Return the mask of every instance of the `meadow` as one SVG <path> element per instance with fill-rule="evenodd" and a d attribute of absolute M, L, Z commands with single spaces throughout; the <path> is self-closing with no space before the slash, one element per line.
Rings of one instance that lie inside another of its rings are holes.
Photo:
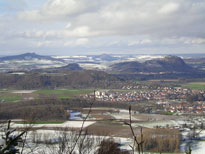
<path fill-rule="evenodd" d="M 82 94 L 88 94 L 93 92 L 93 90 L 91 89 L 38 89 L 40 90 L 35 90 L 27 92 L 26 90 L 0 90 L 0 102 L 12 102 L 24 100 L 38 99 L 41 98 L 51 98 L 66 99 L 80 96 Z"/>
<path fill-rule="evenodd" d="M 82 94 L 88 94 L 93 92 L 93 90 L 89 89 L 40 89 L 42 90 L 37 90 L 35 93 L 39 95 L 42 95 L 46 97 L 56 97 L 61 99 L 66 98 L 71 98 L 75 96 L 78 96 Z"/>
<path fill-rule="evenodd" d="M 205 90 L 205 82 L 191 82 L 189 83 L 184 84 L 181 86 L 195 90 Z"/>

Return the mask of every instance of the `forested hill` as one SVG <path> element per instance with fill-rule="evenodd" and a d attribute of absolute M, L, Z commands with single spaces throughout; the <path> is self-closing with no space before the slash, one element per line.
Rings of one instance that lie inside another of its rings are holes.
<path fill-rule="evenodd" d="M 164 72 L 191 72 L 195 70 L 190 66 L 185 63 L 180 57 L 174 56 L 166 56 L 166 57 L 158 59 L 149 60 L 142 63 L 140 63 L 136 61 L 126 62 L 118 63 L 111 65 L 111 70 L 115 72 L 125 73 L 129 73 L 148 72 L 157 72 L 155 73 Z"/>
<path fill-rule="evenodd" d="M 72 63 L 68 64 L 66 66 L 58 67 L 51 68 L 41 69 L 34 69 L 30 72 L 37 72 L 52 73 L 62 73 L 66 72 L 65 73 L 69 71 L 76 71 L 83 70 L 83 68 L 78 65 L 80 64 L 75 63 Z"/>
<path fill-rule="evenodd" d="M 7 56 L 3 57 L 0 58 L 0 61 L 4 61 L 17 60 L 26 60 L 37 59 L 52 60 L 58 60 L 56 59 L 55 59 L 50 56 L 45 56 L 39 55 L 35 53 L 25 53 L 23 54 L 11 56 Z"/>
<path fill-rule="evenodd" d="M 29 72 L 23 75 L 22 75 L 3 73 L 0 74 L 0 88 L 8 88 L 27 89 L 50 88 L 63 87 L 73 88 L 102 87 L 107 88 L 119 81 L 119 79 L 118 78 L 114 76 L 101 71 L 85 70 L 80 70 L 78 71 L 69 71 L 66 73 L 56 73 L 58 74 L 51 73 L 47 73 Z"/>

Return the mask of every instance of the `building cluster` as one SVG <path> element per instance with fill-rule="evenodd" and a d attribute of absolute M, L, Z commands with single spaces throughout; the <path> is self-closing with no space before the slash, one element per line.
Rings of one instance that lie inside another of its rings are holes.
<path fill-rule="evenodd" d="M 117 102 L 119 101 L 128 102 L 142 101 L 149 100 L 160 100 L 179 99 L 185 99 L 187 96 L 192 94 L 192 91 L 188 89 L 179 87 L 172 88 L 168 87 L 163 87 L 165 88 L 160 88 L 153 90 L 147 89 L 143 89 L 124 91 L 96 91 L 95 95 L 98 100 L 102 101 L 106 101 Z M 89 95 L 83 95 L 84 98 L 88 98 L 91 97 L 91 94 L 87 94 Z"/>
<path fill-rule="evenodd" d="M 200 101 L 196 101 L 198 102 L 191 103 L 185 102 L 187 103 L 179 103 L 177 104 L 173 103 L 169 103 L 167 102 L 163 104 L 164 110 L 168 112 L 176 113 L 189 114 L 191 113 L 196 114 L 204 114 L 205 112 L 205 102 L 203 101 L 204 102 Z"/>
<path fill-rule="evenodd" d="M 191 90 L 186 88 L 180 87 L 159 87 L 155 89 L 151 89 L 145 88 L 147 89 L 126 90 L 103 90 L 97 91 L 95 92 L 95 96 L 96 100 L 102 101 L 115 102 L 140 102 L 147 101 L 152 102 L 153 107 L 152 110 L 159 111 L 159 110 L 165 112 L 177 113 L 186 114 L 186 113 L 201 114 L 205 113 L 205 101 L 196 101 L 190 102 L 186 99 L 189 97 L 198 94 L 203 95 L 205 99 L 205 91 L 201 91 Z M 81 96 L 84 98 L 93 98 L 94 94 L 86 94 Z"/>

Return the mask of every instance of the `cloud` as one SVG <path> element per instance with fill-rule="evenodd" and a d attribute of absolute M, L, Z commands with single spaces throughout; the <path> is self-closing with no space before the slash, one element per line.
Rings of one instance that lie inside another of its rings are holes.
<path fill-rule="evenodd" d="M 204 12 L 205 8 L 205 0 L 157 0 L 153 1 L 137 0 L 69 0 L 48 0 L 36 5 L 41 7 L 31 7 L 30 0 L 20 0 L 26 2 L 30 7 L 26 9 L 19 9 L 16 14 L 10 15 L 10 11 L 9 13 L 2 15 L 0 11 L 0 31 L 1 33 L 0 40 L 4 40 L 9 37 L 8 42 L 18 44 L 15 42 L 26 42 L 32 46 L 42 48 L 52 46 L 59 49 L 73 47 L 82 47 L 97 48 L 109 50 L 114 49 L 118 50 L 122 49 L 133 50 L 145 47 L 152 50 L 153 45 L 156 49 L 163 47 L 171 47 L 178 47 L 182 49 L 181 45 L 187 48 L 197 45 L 201 52 L 204 46 L 205 32 L 205 16 Z M 9 15 L 13 17 L 8 23 L 6 19 Z M 19 43 L 22 45 L 27 43 Z"/>
<path fill-rule="evenodd" d="M 51 47 L 56 45 L 56 43 L 52 41 L 41 41 L 37 42 L 36 46 L 39 47 Z"/>
<path fill-rule="evenodd" d="M 64 45 L 65 47 L 69 47 L 80 46 L 84 46 L 88 44 L 89 40 L 86 38 L 78 38 L 80 39 L 65 42 Z"/>
<path fill-rule="evenodd" d="M 129 46 L 141 45 L 148 44 L 152 43 L 152 40 L 146 39 L 145 40 L 141 40 L 133 41 L 129 42 L 128 45 Z"/>
<path fill-rule="evenodd" d="M 19 37 L 26 38 L 36 38 L 51 39 L 62 38 L 60 39 L 69 38 L 74 38 L 91 37 L 97 37 L 102 36 L 108 34 L 108 31 L 107 33 L 104 31 L 94 31 L 90 30 L 90 28 L 86 26 L 81 26 L 73 29 L 66 29 L 68 28 L 61 30 L 29 30 L 22 32 L 21 32 L 17 34 Z"/>
<path fill-rule="evenodd" d="M 205 44 L 205 38 L 180 38 L 180 40 L 184 42 L 186 44 Z"/>
<path fill-rule="evenodd" d="M 71 29 L 73 34 L 77 34 L 78 37 L 81 30 L 83 36 L 88 32 L 96 35 L 94 36 L 101 35 L 148 35 L 151 37 L 171 37 L 176 36 L 181 37 L 190 36 L 201 37 L 205 35 L 204 27 L 205 23 L 204 19 L 205 17 L 204 11 L 205 7 L 205 2 L 198 0 L 158 0 L 154 1 L 134 0 L 120 0 L 106 1 L 98 0 L 100 1 L 86 0 L 50 0 L 42 6 L 39 10 L 26 11 L 19 13 L 19 18 L 22 19 L 32 21 L 44 21 L 61 22 L 65 22 L 69 23 L 66 28 Z"/>
<path fill-rule="evenodd" d="M 175 3 L 169 3 L 167 4 L 166 4 L 160 8 L 159 13 L 166 14 L 172 13 L 179 9 L 179 4 Z"/>
<path fill-rule="evenodd" d="M 18 14 L 19 18 L 24 19 L 36 21 L 40 21 L 45 20 L 47 21 L 52 20 L 57 20 L 61 19 L 69 18 L 73 16 L 76 16 L 89 10 L 97 3 L 90 0 L 50 0 L 42 6 L 39 10 L 25 11 Z"/>

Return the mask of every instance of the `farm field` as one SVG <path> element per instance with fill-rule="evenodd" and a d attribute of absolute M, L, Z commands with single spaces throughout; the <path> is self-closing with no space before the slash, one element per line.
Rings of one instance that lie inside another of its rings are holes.
<path fill-rule="evenodd" d="M 82 94 L 88 94 L 94 91 L 91 89 L 41 89 L 39 90 L 0 90 L 0 102 L 12 102 L 24 100 L 29 100 L 43 98 L 52 98 L 65 99 L 75 97 L 77 97 Z"/>
<path fill-rule="evenodd" d="M 124 109 L 110 108 L 102 108 L 98 107 L 100 108 L 93 108 L 89 117 L 87 121 L 85 122 L 84 127 L 87 131 L 89 135 L 97 137 L 110 137 L 116 139 L 117 139 L 116 142 L 121 143 L 122 147 L 126 149 L 130 150 L 129 146 L 132 141 L 131 138 L 132 138 L 132 134 L 130 129 L 128 125 L 124 123 L 129 121 L 128 120 L 129 111 Z M 78 131 L 81 127 L 83 122 L 82 120 L 69 120 L 62 123 L 57 123 L 54 121 L 45 121 L 37 122 L 30 126 L 34 128 L 35 132 L 40 132 L 42 133 L 38 134 L 42 136 L 41 140 L 42 139 L 44 135 L 46 138 L 46 133 L 51 132 L 53 132 L 58 135 L 57 130 L 61 130 L 66 127 L 67 133 L 69 133 L 69 131 L 74 130 Z M 151 122 L 161 120 L 167 121 L 173 118 L 172 116 L 164 116 L 156 115 L 156 116 L 148 114 L 137 114 L 133 112 L 132 114 L 134 131 L 136 134 L 140 134 L 140 127 L 134 124 L 136 124 L 141 121 L 144 121 L 148 123 Z M 143 127 L 143 132 L 145 139 L 152 134 L 156 132 L 156 128 L 147 128 L 145 127 L 147 126 Z M 26 124 L 24 125 L 20 123 L 15 122 L 12 126 L 14 127 L 21 128 L 26 126 Z M 86 115 L 88 108 L 80 108 L 82 109 L 77 111 L 81 111 L 83 118 Z M 164 128 L 159 128 L 158 131 L 161 135 L 166 135 L 166 131 L 165 132 Z M 170 133 L 174 133 L 176 136 L 178 132 L 170 129 L 171 130 L 167 130 Z M 49 135 L 50 137 L 54 139 L 56 135 Z M 107 119 L 108 117 L 109 115 L 111 119 Z M 133 118 L 136 117 L 136 119 Z"/>
<path fill-rule="evenodd" d="M 31 128 L 40 128 L 38 129 L 47 128 L 53 129 L 56 128 L 69 128 L 71 129 L 78 128 L 76 129 L 81 128 L 83 121 L 73 121 L 59 122 L 39 121 L 39 122 L 34 124 L 30 124 L 16 123 L 16 121 L 13 125 L 12 123 L 12 127 L 17 128 L 22 128 L 27 127 L 31 125 Z M 85 128 L 95 123 L 95 121 L 86 121 L 84 124 L 84 128 Z"/>
<path fill-rule="evenodd" d="M 191 83 L 184 84 L 181 86 L 185 87 L 195 90 L 205 90 L 205 82 L 189 82 Z"/>
<path fill-rule="evenodd" d="M 6 95 L 2 95 L 4 96 L 0 96 L 0 102 L 4 102 L 4 101 L 8 102 L 12 102 L 21 100 L 22 98 L 20 96 L 16 95 L 10 95 L 12 96 Z"/>
<path fill-rule="evenodd" d="M 38 90 L 34 93 L 36 94 L 40 95 L 38 96 L 42 95 L 46 97 L 55 97 L 63 99 L 64 98 L 72 98 L 74 96 L 79 96 L 81 94 L 88 94 L 92 92 L 93 92 L 93 90 L 87 89 L 50 89 L 52 90 L 48 89 L 41 89 L 43 90 Z"/>

